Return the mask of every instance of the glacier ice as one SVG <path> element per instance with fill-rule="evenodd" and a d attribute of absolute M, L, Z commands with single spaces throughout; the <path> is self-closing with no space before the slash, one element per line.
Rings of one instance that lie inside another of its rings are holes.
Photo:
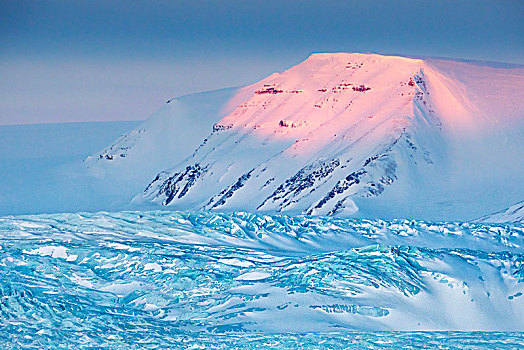
<path fill-rule="evenodd" d="M 512 348 L 523 346 L 524 317 L 524 225 L 416 221 L 412 220 L 373 220 L 236 213 L 151 211 L 140 212 L 52 214 L 2 217 L 0 221 L 0 345 L 33 347 L 50 346 L 106 346 L 112 344 L 116 347 L 185 345 L 215 348 L 232 347 L 282 347 L 291 344 L 317 346 L 325 343 L 327 348 L 344 348 L 348 343 L 365 349 L 387 345 L 393 348 L 432 344 L 481 346 L 493 339 Z M 480 331 L 476 333 L 459 333 L 455 331 Z"/>

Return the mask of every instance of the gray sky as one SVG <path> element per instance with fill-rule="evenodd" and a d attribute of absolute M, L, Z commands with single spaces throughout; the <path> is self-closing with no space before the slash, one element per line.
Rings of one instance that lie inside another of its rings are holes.
<path fill-rule="evenodd" d="M 250 1 L 163 1 L 159 0 L 139 1 L 86 1 L 28 1 L 0 0 L 0 124 L 112 120 L 134 120 L 145 119 L 171 97 L 199 91 L 252 83 L 276 71 L 280 71 L 300 62 L 313 52 L 339 51 L 384 53 L 418 56 L 435 56 L 520 63 L 524 63 L 524 1 L 385 0 L 335 1 L 282 0 Z"/>

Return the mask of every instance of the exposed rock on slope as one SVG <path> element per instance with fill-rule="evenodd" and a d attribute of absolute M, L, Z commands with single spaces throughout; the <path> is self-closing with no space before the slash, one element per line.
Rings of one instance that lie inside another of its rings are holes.
<path fill-rule="evenodd" d="M 280 74 L 274 74 L 221 100 L 207 111 L 208 118 L 195 123 L 198 134 L 167 127 L 175 139 L 184 136 L 191 141 L 178 143 L 188 146 L 174 158 L 170 153 L 179 147 L 175 141 L 169 150 L 155 149 L 153 156 L 160 156 L 168 169 L 159 173 L 135 202 L 153 202 L 179 209 L 243 210 L 318 215 L 404 216 L 444 219 L 469 219 L 489 211 L 514 197 L 523 198 L 524 190 L 517 182 L 524 168 L 524 162 L 515 162 L 524 147 L 524 108 L 518 99 L 524 89 L 524 69 L 516 67 L 497 68 L 468 63 L 424 60 L 367 54 L 340 54 L 314 54 L 304 62 Z M 181 125 L 187 124 L 191 118 L 201 118 L 194 110 Z M 505 199 L 492 195 L 502 191 L 509 194 Z M 128 141 L 117 147 L 125 150 Z M 502 174 L 493 169 L 506 169 Z M 102 153 L 102 162 L 109 162 Z"/>

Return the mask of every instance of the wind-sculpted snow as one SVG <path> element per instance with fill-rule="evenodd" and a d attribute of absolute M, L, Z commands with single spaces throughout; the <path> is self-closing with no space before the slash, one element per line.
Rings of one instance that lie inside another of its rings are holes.
<path fill-rule="evenodd" d="M 150 347 L 263 348 L 304 347 L 327 348 L 431 347 L 437 343 L 452 347 L 489 345 L 495 348 L 518 348 L 524 345 L 522 333 L 454 333 L 449 331 L 524 331 L 524 224 L 437 223 L 403 220 L 354 220 L 319 217 L 266 216 L 241 212 L 226 214 L 202 212 L 140 212 L 63 214 L 5 217 L 0 219 L 0 343 L 8 347 L 90 347 L 107 346 L 127 348 Z M 411 333 L 394 333 L 404 329 Z M 428 333 L 419 331 L 445 331 Z"/>

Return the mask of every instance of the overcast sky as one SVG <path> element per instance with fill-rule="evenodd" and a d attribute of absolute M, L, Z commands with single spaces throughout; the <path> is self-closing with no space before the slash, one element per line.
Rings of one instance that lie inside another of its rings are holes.
<path fill-rule="evenodd" d="M 329 51 L 368 52 L 417 56 L 437 56 L 524 64 L 524 1 L 386 0 L 335 1 L 281 0 L 164 1 L 156 0 L 22 1 L 0 0 L 0 124 L 6 124 L 145 119 L 171 97 L 206 90 L 252 83 L 276 71 L 280 71 L 300 62 L 312 53 Z"/>

